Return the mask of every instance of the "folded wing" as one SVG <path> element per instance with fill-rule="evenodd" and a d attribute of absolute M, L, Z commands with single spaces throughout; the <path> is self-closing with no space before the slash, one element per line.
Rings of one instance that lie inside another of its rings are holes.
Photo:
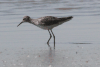
<path fill-rule="evenodd" d="M 41 20 L 39 21 L 41 25 L 48 26 L 56 24 L 61 24 L 67 21 L 68 21 L 73 18 L 72 16 L 68 17 L 59 18 L 51 16 L 47 16 L 39 18 Z"/>

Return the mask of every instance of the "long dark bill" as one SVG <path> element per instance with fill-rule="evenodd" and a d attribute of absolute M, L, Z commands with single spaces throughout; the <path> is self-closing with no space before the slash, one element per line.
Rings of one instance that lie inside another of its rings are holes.
<path fill-rule="evenodd" d="M 24 22 L 21 22 L 17 27 L 21 24 Z"/>

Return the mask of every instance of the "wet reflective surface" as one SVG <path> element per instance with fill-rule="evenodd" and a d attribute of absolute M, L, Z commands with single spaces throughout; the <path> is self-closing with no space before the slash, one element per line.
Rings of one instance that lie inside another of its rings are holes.
<path fill-rule="evenodd" d="M 100 65 L 100 35 L 100 9 L 100 1 L 98 0 L 70 0 L 44 0 L 27 0 L 29 1 L 21 0 L 4 0 L 6 1 L 1 0 L 0 3 L 0 67 L 99 67 Z M 47 30 L 43 30 L 33 25 L 28 23 L 24 23 L 18 27 L 17 26 L 22 20 L 23 17 L 27 15 L 30 16 L 32 18 L 37 18 L 45 16 L 50 16 L 63 17 L 72 16 L 74 17 L 72 20 L 65 23 L 59 26 L 54 28 L 53 31 L 55 35 L 56 39 L 56 43 L 55 50 L 53 48 L 53 37 L 50 42 L 51 49 L 48 47 L 46 43 L 49 38 L 49 34 Z"/>

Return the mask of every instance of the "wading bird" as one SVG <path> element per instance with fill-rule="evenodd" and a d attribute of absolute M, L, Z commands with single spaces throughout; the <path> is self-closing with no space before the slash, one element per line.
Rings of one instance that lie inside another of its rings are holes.
<path fill-rule="evenodd" d="M 53 34 L 54 42 L 54 50 L 55 48 L 55 36 L 52 30 L 53 28 L 64 23 L 65 22 L 71 20 L 73 17 L 72 16 L 59 18 L 51 16 L 47 16 L 36 19 L 33 19 L 28 16 L 24 16 L 22 21 L 17 27 L 21 24 L 25 22 L 28 22 L 35 25 L 36 26 L 41 28 L 45 30 L 49 30 L 48 31 L 50 35 L 50 37 L 47 42 L 47 43 L 49 47 L 49 42 Z"/>

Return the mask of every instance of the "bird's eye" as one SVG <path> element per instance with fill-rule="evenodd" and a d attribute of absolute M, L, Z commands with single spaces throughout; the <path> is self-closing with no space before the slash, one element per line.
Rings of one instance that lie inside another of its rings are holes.
<path fill-rule="evenodd" d="M 25 20 L 25 19 L 26 18 L 22 19 Z"/>

